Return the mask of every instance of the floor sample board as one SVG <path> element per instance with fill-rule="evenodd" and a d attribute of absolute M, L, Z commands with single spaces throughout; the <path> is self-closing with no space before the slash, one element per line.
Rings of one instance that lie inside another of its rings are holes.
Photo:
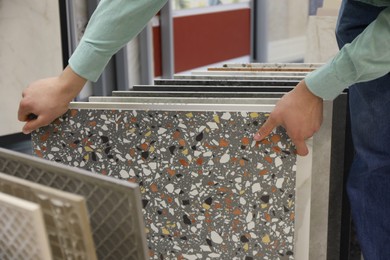
<path fill-rule="evenodd" d="M 195 86 L 202 85 L 209 86 L 207 85 L 214 86 L 226 86 L 224 87 L 233 86 L 247 86 L 245 87 L 254 86 L 288 86 L 293 87 L 298 84 L 300 80 L 260 80 L 256 79 L 252 80 L 246 80 L 242 78 L 236 80 L 218 79 L 212 78 L 214 79 L 157 79 L 154 81 L 155 85 L 190 85 Z"/>
<path fill-rule="evenodd" d="M 296 207 L 305 209 L 307 205 L 296 205 L 297 185 L 297 167 L 305 177 L 310 174 L 311 168 L 300 165 L 294 152 L 294 148 L 283 130 L 278 128 L 267 140 L 256 142 L 251 138 L 272 109 L 273 105 L 233 104 L 166 104 L 150 104 L 106 103 L 73 103 L 69 112 L 49 126 L 33 134 L 35 153 L 40 156 L 66 164 L 85 168 L 97 173 L 140 184 L 151 259 L 172 258 L 197 259 L 214 258 L 241 259 L 247 258 L 274 259 L 293 259 L 296 247 L 303 248 L 304 236 L 297 236 L 297 232 L 307 232 L 302 215 L 296 221 Z M 300 203 L 307 203 L 306 199 Z"/>
<path fill-rule="evenodd" d="M 45 185 L 54 188 L 83 196 L 86 200 L 96 252 L 98 259 L 148 259 L 145 235 L 144 230 L 144 224 L 141 211 L 142 207 L 139 188 L 136 184 L 121 181 L 77 168 L 66 166 L 31 156 L 29 156 L 0 148 L 0 172 Z M 44 141 L 50 136 L 40 136 L 40 142 Z M 54 146 L 50 151 L 53 153 L 58 152 Z M 70 158 L 75 154 L 69 154 Z M 62 150 L 62 142 L 60 146 Z"/>
<path fill-rule="evenodd" d="M 4 193 L 0 193 L 0 259 L 12 259 L 35 260 L 48 260 L 52 259 L 51 253 L 41 208 L 38 204 L 27 201 Z"/>
<path fill-rule="evenodd" d="M 2 192 L 40 205 L 44 217 L 44 221 L 51 249 L 52 255 L 54 259 L 80 259 L 91 260 L 96 259 L 96 255 L 91 233 L 88 215 L 83 197 L 66 192 L 61 191 L 39 184 L 12 176 L 0 173 L 0 192 Z"/>

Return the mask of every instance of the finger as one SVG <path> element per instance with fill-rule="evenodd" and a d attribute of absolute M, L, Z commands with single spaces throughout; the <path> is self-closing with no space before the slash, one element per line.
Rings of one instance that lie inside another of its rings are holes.
<path fill-rule="evenodd" d="M 38 119 L 29 120 L 24 126 L 22 130 L 23 133 L 25 134 L 29 134 L 33 131 L 43 126 L 48 125 L 39 117 L 36 118 Z"/>
<path fill-rule="evenodd" d="M 269 117 L 263 125 L 262 125 L 258 131 L 254 136 L 254 140 L 259 141 L 260 141 L 267 137 L 278 125 L 270 118 Z"/>
<path fill-rule="evenodd" d="M 301 156 L 306 156 L 309 152 L 308 148 L 304 139 L 292 139 L 292 141 L 294 144 L 295 145 L 297 154 Z"/>

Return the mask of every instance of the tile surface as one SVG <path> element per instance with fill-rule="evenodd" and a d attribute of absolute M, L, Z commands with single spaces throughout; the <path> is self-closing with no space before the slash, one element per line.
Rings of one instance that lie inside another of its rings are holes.
<path fill-rule="evenodd" d="M 0 259 L 46 260 L 52 259 L 45 226 L 41 207 L 37 204 L 0 192 Z"/>
<path fill-rule="evenodd" d="M 141 188 L 148 242 L 152 259 L 204 259 L 209 258 L 246 259 L 293 259 L 294 243 L 296 157 L 285 133 L 279 129 L 268 139 L 260 143 L 252 141 L 252 134 L 266 118 L 267 112 L 192 111 L 120 110 L 72 109 L 66 115 L 47 127 L 34 134 L 35 153 L 39 156 L 67 164 L 88 169 L 94 172 L 116 178 L 138 183 Z"/>
<path fill-rule="evenodd" d="M 144 225 L 141 213 L 141 200 L 138 186 L 134 184 L 117 180 L 76 168 L 63 165 L 38 158 L 14 152 L 0 148 L 0 172 L 55 188 L 61 190 L 70 192 L 81 195 L 86 199 L 88 209 L 90 216 L 90 221 L 98 259 L 147 259 L 146 244 L 144 229 Z M 46 137 L 42 137 L 42 142 Z"/>
<path fill-rule="evenodd" d="M 0 191 L 13 196 L 36 203 L 40 205 L 43 213 L 45 226 L 47 232 L 52 254 L 54 259 L 96 259 L 95 249 L 93 244 L 87 210 L 86 211 L 85 201 L 83 197 L 66 192 L 61 191 L 15 177 L 0 173 Z"/>

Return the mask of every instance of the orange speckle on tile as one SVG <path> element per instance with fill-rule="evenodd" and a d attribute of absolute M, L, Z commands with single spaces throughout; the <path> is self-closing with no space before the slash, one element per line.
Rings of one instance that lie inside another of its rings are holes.
<path fill-rule="evenodd" d="M 239 162 L 240 166 L 244 167 L 242 166 L 245 166 L 245 160 L 241 159 L 240 160 Z"/>
<path fill-rule="evenodd" d="M 214 181 L 210 181 L 206 184 L 209 186 L 213 186 L 215 184 Z"/>
<path fill-rule="evenodd" d="M 269 145 L 271 142 L 266 139 L 263 139 L 263 140 L 259 142 L 263 145 Z"/>
<path fill-rule="evenodd" d="M 172 169 L 167 169 L 167 173 L 172 177 L 176 174 L 176 171 Z"/>
<path fill-rule="evenodd" d="M 158 188 L 157 184 L 154 183 L 150 185 L 150 190 L 153 192 L 158 192 Z"/>
<path fill-rule="evenodd" d="M 244 137 L 241 139 L 241 143 L 246 146 L 250 144 L 250 139 L 248 137 Z"/>
<path fill-rule="evenodd" d="M 277 190 L 277 188 L 275 186 L 272 186 L 272 190 L 271 190 L 274 194 Z"/>
<path fill-rule="evenodd" d="M 272 163 L 273 161 L 271 157 L 267 156 L 264 158 L 268 163 Z"/>
<path fill-rule="evenodd" d="M 275 143 L 279 142 L 281 138 L 280 135 L 276 134 L 274 135 L 272 135 L 271 138 L 270 138 L 273 143 Z"/>
<path fill-rule="evenodd" d="M 227 193 L 228 192 L 228 188 L 224 187 L 220 187 L 219 189 L 218 187 L 218 191 L 223 193 Z"/>
<path fill-rule="evenodd" d="M 133 157 L 134 157 L 136 153 L 135 154 L 135 149 L 133 148 L 132 147 L 129 151 L 130 156 Z"/>
<path fill-rule="evenodd" d="M 219 209 L 222 208 L 222 204 L 220 203 L 215 203 L 213 204 L 215 209 Z"/>
<path fill-rule="evenodd" d="M 186 161 L 188 160 L 183 159 L 179 159 L 180 164 L 186 167 L 190 166 L 188 165 L 190 164 Z"/>
<path fill-rule="evenodd" d="M 144 150 L 142 151 L 147 151 L 148 147 L 148 144 L 144 143 L 143 142 L 140 146 L 140 149 Z"/>
<path fill-rule="evenodd" d="M 89 121 L 89 126 L 93 126 L 93 127 L 97 125 L 97 122 L 95 121 L 91 121 L 90 123 Z"/>
<path fill-rule="evenodd" d="M 266 211 L 264 214 L 264 217 L 267 222 L 271 222 L 271 218 L 270 213 L 269 215 Z"/>
<path fill-rule="evenodd" d="M 167 200 L 170 205 L 173 201 L 173 198 L 171 197 L 167 197 Z"/>
<path fill-rule="evenodd" d="M 34 150 L 36 155 L 41 158 L 43 158 L 43 155 L 41 151 L 34 149 L 36 150 Z"/>
<path fill-rule="evenodd" d="M 73 143 L 70 143 L 69 145 L 72 149 L 76 149 L 77 147 L 77 145 Z"/>
<path fill-rule="evenodd" d="M 292 222 L 295 218 L 295 214 L 292 212 L 290 215 L 290 220 L 292 220 Z"/>
<path fill-rule="evenodd" d="M 221 138 L 219 142 L 219 146 L 222 147 L 228 147 L 229 143 L 230 142 L 225 139 Z"/>
<path fill-rule="evenodd" d="M 241 215 L 241 210 L 239 208 L 235 208 L 237 209 L 234 209 L 233 214 L 237 216 L 240 215 Z"/>
<path fill-rule="evenodd" d="M 231 163 L 236 163 L 238 159 L 237 157 L 231 157 L 231 159 L 229 159 L 233 162 Z"/>
<path fill-rule="evenodd" d="M 181 146 L 185 146 L 186 145 L 186 141 L 184 139 L 180 139 L 179 142 L 180 147 Z"/>
<path fill-rule="evenodd" d="M 53 123 L 53 124 L 58 125 L 62 124 L 61 123 L 60 119 L 58 117 Z"/>
<path fill-rule="evenodd" d="M 267 174 L 268 172 L 268 170 L 266 169 L 262 170 L 259 172 L 259 175 L 263 176 Z"/>
<path fill-rule="evenodd" d="M 46 151 L 47 149 L 47 147 L 45 146 L 41 146 L 40 149 L 42 151 Z"/>
<path fill-rule="evenodd" d="M 137 118 L 135 117 L 133 117 L 129 120 L 133 123 L 136 123 L 137 122 Z"/>
<path fill-rule="evenodd" d="M 199 158 L 196 160 L 196 164 L 201 165 L 203 165 L 203 158 Z"/>
<path fill-rule="evenodd" d="M 176 130 L 173 134 L 173 138 L 176 139 L 180 138 L 181 134 L 180 131 Z"/>
<path fill-rule="evenodd" d="M 277 153 L 281 153 L 281 149 L 279 147 L 275 146 L 271 148 L 273 149 L 273 151 Z"/>
<path fill-rule="evenodd" d="M 73 109 L 69 111 L 71 112 L 70 113 L 71 117 L 75 117 L 78 113 L 78 111 Z"/>
<path fill-rule="evenodd" d="M 47 131 L 40 137 L 40 141 L 43 142 L 47 141 L 50 136 L 50 132 L 48 131 Z"/>

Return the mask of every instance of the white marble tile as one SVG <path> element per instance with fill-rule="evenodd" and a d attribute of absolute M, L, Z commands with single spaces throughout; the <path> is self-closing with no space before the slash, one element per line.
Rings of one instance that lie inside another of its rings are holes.
<path fill-rule="evenodd" d="M 58 1 L 46 0 L 14 0 L 12 1 L 0 1 L 0 69 L 1 73 L 0 82 L 0 135 L 6 135 L 21 131 L 22 125 L 17 119 L 17 112 L 19 103 L 23 89 L 31 82 L 40 78 L 58 75 L 62 68 L 61 38 L 59 18 Z"/>

